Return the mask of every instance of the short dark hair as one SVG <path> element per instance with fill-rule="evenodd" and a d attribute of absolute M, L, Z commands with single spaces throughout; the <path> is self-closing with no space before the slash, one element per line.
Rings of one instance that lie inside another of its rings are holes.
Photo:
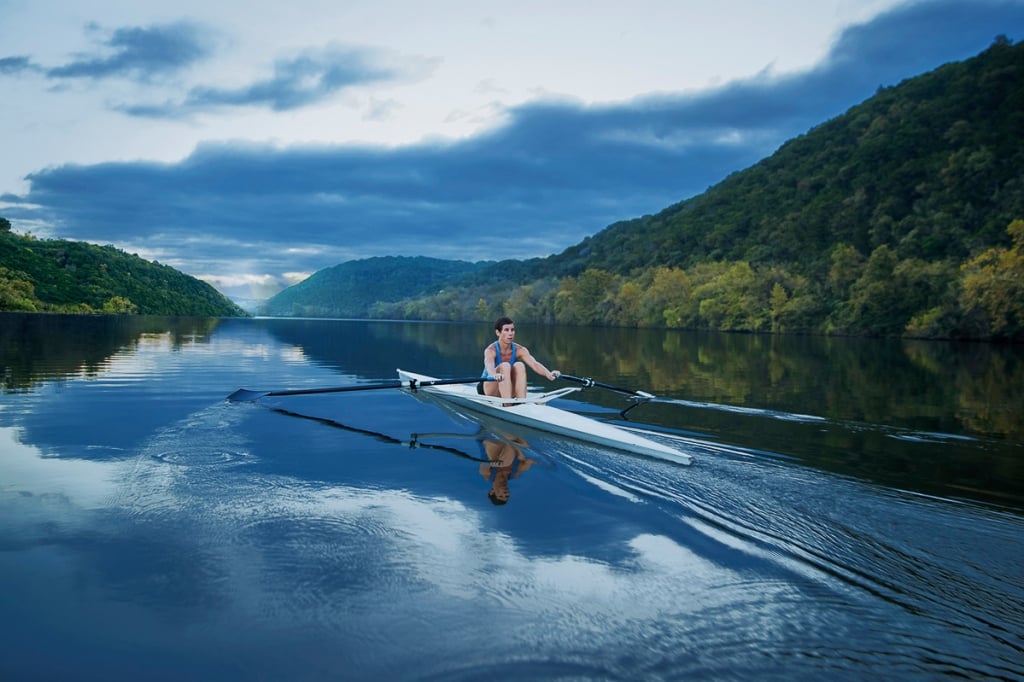
<path fill-rule="evenodd" d="M 488 497 L 491 502 L 496 506 L 505 505 L 508 501 L 507 499 L 503 500 L 497 497 L 493 489 L 488 492 Z"/>
<path fill-rule="evenodd" d="M 503 326 L 510 324 L 514 324 L 514 322 L 510 317 L 504 316 L 497 319 L 494 325 L 495 331 L 500 331 Z"/>

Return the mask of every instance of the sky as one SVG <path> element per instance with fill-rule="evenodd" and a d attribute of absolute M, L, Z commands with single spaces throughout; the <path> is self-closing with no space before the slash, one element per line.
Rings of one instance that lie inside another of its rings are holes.
<path fill-rule="evenodd" d="M 1024 38 L 1024 0 L 716 0 L 544 0 L 431 0 L 293 0 L 288 3 L 211 0 L 0 0 L 0 212 L 18 233 L 112 245 L 203 279 L 235 299 L 264 298 L 322 268 L 364 257 L 400 255 L 479 261 L 555 254 L 621 220 L 658 212 L 765 158 L 784 143 L 900 81 L 978 54 L 1002 34 L 1015 43 Z"/>

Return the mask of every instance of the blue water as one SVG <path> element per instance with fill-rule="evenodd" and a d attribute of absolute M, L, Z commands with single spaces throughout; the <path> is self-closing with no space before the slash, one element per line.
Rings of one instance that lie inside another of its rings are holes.
<path fill-rule="evenodd" d="M 437 352 L 449 330 L 350 326 L 322 323 L 341 349 L 330 357 L 294 343 L 267 321 L 238 319 L 196 335 L 157 329 L 115 342 L 111 354 L 88 352 L 104 346 L 94 338 L 82 342 L 87 360 L 68 370 L 67 349 L 34 364 L 31 381 L 0 395 L 0 611 L 8 632 L 0 641 L 0 680 L 639 679 L 1024 679 L 1024 512 L 1018 507 L 906 489 L 805 464 L 802 451 L 841 429 L 870 432 L 878 442 L 929 448 L 936 458 L 961 438 L 991 449 L 998 441 L 943 432 L 925 433 L 893 424 L 840 424 L 815 413 L 815 405 L 787 412 L 675 398 L 654 409 L 658 424 L 644 424 L 641 406 L 630 417 L 695 457 L 690 468 L 562 440 L 514 427 L 502 432 L 457 418 L 433 403 L 393 390 L 227 402 L 235 388 L 331 386 L 391 378 L 396 365 L 439 375 L 465 375 L 456 353 Z M 506 506 L 490 503 L 486 444 L 518 442 L 521 457 Z M 740 444 L 694 428 L 694 410 L 718 426 L 726 414 L 740 434 L 779 422 L 796 424 L 809 439 L 784 449 L 769 432 Z M 566 400 L 558 406 L 615 419 L 614 409 Z M 677 425 L 667 423 L 673 410 L 687 410 Z"/>

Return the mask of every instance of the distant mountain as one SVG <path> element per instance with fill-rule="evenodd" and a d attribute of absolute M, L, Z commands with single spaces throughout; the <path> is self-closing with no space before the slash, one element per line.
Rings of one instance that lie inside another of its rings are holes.
<path fill-rule="evenodd" d="M 447 284 L 482 268 L 486 264 L 419 257 L 377 257 L 348 262 L 318 271 L 305 280 L 280 292 L 268 300 L 259 310 L 260 314 L 275 316 L 362 318 L 370 316 L 372 306 L 382 302 L 392 302 L 411 297 L 435 294 Z"/>
<path fill-rule="evenodd" d="M 9 221 L 0 217 L 0 311 L 83 313 L 133 313 L 154 315 L 227 317 L 246 316 L 245 312 L 208 284 L 165 265 L 145 260 L 112 247 L 64 240 L 41 240 L 11 233 Z"/>
<path fill-rule="evenodd" d="M 267 299 L 263 298 L 242 297 L 234 296 L 229 296 L 229 299 L 235 304 L 248 313 L 253 314 L 257 314 L 262 306 L 264 305 Z"/>

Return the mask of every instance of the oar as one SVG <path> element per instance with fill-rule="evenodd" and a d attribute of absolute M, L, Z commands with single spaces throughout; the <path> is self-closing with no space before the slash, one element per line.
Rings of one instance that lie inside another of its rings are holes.
<path fill-rule="evenodd" d="M 657 397 L 652 394 L 637 390 L 615 386 L 597 381 L 591 378 L 578 377 L 561 373 L 558 378 L 564 379 L 582 384 L 586 387 L 597 387 L 629 395 L 641 399 L 648 400 Z"/>
<path fill-rule="evenodd" d="M 466 378 L 436 379 L 423 381 L 411 380 L 406 381 L 396 380 L 336 387 L 329 387 L 256 391 L 240 388 L 226 398 L 233 402 L 251 402 L 267 396 L 286 396 L 344 392 L 408 387 L 413 390 L 422 387 L 453 384 L 474 383 L 490 379 L 478 376 Z"/>
<path fill-rule="evenodd" d="M 584 388 L 591 387 L 597 387 L 632 396 L 637 402 L 619 413 L 626 420 L 628 412 L 642 403 L 656 398 L 656 396 L 646 392 L 612 385 L 595 380 L 591 378 L 574 376 L 562 373 L 558 378 L 582 384 Z"/>

